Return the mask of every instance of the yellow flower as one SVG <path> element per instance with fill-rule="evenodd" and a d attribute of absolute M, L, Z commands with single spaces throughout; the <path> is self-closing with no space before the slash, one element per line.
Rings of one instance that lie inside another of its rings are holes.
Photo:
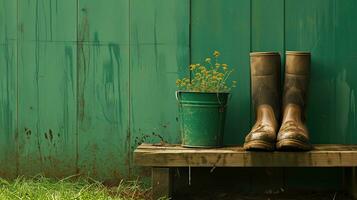
<path fill-rule="evenodd" d="M 176 79 L 176 84 L 180 90 L 181 89 L 189 91 L 210 92 L 215 92 L 219 90 L 229 91 L 236 86 L 237 81 L 227 81 L 230 75 L 233 70 L 229 68 L 229 64 L 222 64 L 217 61 L 224 62 L 217 58 L 220 57 L 220 52 L 216 50 L 212 52 L 214 54 L 204 58 L 204 62 L 197 64 L 191 64 L 188 66 L 190 71 L 190 77 L 186 77 L 181 79 Z M 230 83 L 227 86 L 227 82 Z"/>
<path fill-rule="evenodd" d="M 190 67 L 190 69 L 191 71 L 195 69 L 196 67 L 196 65 L 195 64 L 191 64 Z"/>

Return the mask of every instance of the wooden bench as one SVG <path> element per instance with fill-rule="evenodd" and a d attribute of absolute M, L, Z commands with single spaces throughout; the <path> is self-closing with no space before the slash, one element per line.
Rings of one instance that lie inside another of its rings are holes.
<path fill-rule="evenodd" d="M 315 145 L 313 150 L 306 152 L 246 152 L 241 146 L 210 149 L 184 148 L 179 145 L 156 144 L 141 144 L 134 152 L 134 163 L 139 166 L 152 167 L 152 178 L 153 200 L 163 196 L 171 196 L 172 182 L 172 172 L 171 168 L 176 167 L 348 167 L 345 171 L 345 185 L 347 190 L 355 197 L 357 197 L 357 178 L 355 167 L 357 167 L 357 145 Z"/>

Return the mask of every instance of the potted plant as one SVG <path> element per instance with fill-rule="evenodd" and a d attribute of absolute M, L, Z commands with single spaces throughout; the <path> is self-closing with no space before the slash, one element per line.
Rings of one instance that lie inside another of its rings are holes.
<path fill-rule="evenodd" d="M 192 64 L 189 66 L 190 76 L 179 79 L 175 82 L 178 88 L 176 92 L 176 96 L 179 106 L 179 111 L 180 127 L 182 142 L 182 146 L 187 147 L 199 147 L 210 148 L 222 146 L 223 140 L 225 120 L 228 98 L 231 88 L 236 87 L 236 81 L 229 81 L 229 77 L 233 71 L 227 64 L 221 64 L 219 59 L 220 55 L 219 51 L 214 51 L 212 56 L 205 59 L 203 63 L 197 64 Z"/>

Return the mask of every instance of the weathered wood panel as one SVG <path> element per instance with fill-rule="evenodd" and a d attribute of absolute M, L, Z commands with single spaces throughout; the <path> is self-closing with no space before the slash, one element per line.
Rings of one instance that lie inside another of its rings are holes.
<path fill-rule="evenodd" d="M 77 0 L 33 0 L 31 1 L 19 1 L 18 10 L 18 30 L 20 33 L 20 38 L 22 41 L 43 42 L 76 42 L 77 24 Z"/>
<path fill-rule="evenodd" d="M 16 66 L 17 60 L 17 51 L 16 53 L 17 47 L 16 42 L 7 42 L 0 45 L 0 103 L 0 144 L 1 148 L 0 155 L 0 177 L 11 177 L 15 176 L 17 168 L 16 166 L 17 158 L 16 142 L 17 130 L 17 64 Z"/>
<path fill-rule="evenodd" d="M 135 149 L 135 164 L 142 166 L 169 167 L 185 167 L 189 166 L 194 167 L 350 167 L 357 166 L 357 145 L 316 145 L 312 151 L 306 152 L 253 152 L 245 151 L 241 146 L 213 149 L 200 149 L 184 148 L 176 145 L 162 147 L 153 145 L 144 144 Z"/>
<path fill-rule="evenodd" d="M 129 0 L 111 0 L 104 3 L 100 1 L 80 0 L 78 10 L 79 17 L 78 44 L 78 75 L 77 79 L 78 83 L 78 113 L 77 117 L 78 123 L 78 164 L 79 172 L 103 180 L 118 180 L 120 177 L 128 175 L 130 166 L 129 157 L 131 151 L 129 147 L 130 138 L 129 131 L 129 59 Z"/>
<path fill-rule="evenodd" d="M 235 71 L 231 76 L 233 80 L 237 80 L 239 87 L 232 89 L 232 96 L 229 103 L 224 140 L 225 144 L 240 144 L 244 142 L 245 134 L 250 130 L 250 86 L 249 69 L 250 35 L 250 0 L 224 0 L 220 1 L 212 0 L 191 0 L 191 61 L 194 63 L 201 62 L 215 50 L 221 51 L 222 55 L 219 59 L 230 65 Z"/>
<path fill-rule="evenodd" d="M 66 176 L 76 173 L 76 126 L 76 42 L 76 2 L 68 0 L 64 1 L 57 1 L 37 0 L 35 1 L 19 1 L 18 10 L 19 35 L 18 44 L 19 48 L 18 61 L 18 94 L 18 151 L 19 175 L 32 175 L 40 173 L 55 176 Z"/>
<path fill-rule="evenodd" d="M 272 51 L 279 52 L 283 58 L 285 53 L 284 44 L 284 32 L 285 34 L 284 25 L 285 12 L 284 7 L 284 0 L 252 0 L 251 3 L 251 51 Z"/>
<path fill-rule="evenodd" d="M 11 40 L 16 42 L 17 36 L 17 2 L 15 1 L 4 0 L 0 0 L 0 44 L 2 44 L 7 42 Z"/>
<path fill-rule="evenodd" d="M 178 122 L 178 112 L 176 100 L 174 95 L 176 90 L 175 81 L 188 65 L 189 57 L 189 0 L 149 0 L 145 1 L 137 0 L 131 0 L 130 9 L 130 126 L 131 154 L 138 143 L 153 141 L 179 142 L 180 138 Z"/>
<path fill-rule="evenodd" d="M 17 124 L 17 46 L 16 37 L 17 39 L 16 27 L 17 1 L 12 1 L 0 0 L 0 149 L 0 177 L 6 177 L 10 178 L 16 176 L 17 171 L 16 146 Z"/>
<path fill-rule="evenodd" d="M 287 49 L 295 49 L 312 51 L 312 61 L 311 76 L 308 107 L 308 126 L 310 129 L 312 142 L 327 143 L 338 143 L 353 144 L 357 142 L 356 127 L 357 129 L 356 116 L 356 99 L 357 80 L 355 75 L 356 71 L 357 55 L 357 36 L 356 16 L 357 2 L 353 0 L 340 1 L 330 0 L 320 0 L 312 1 L 304 0 L 299 2 L 288 0 L 286 3 L 286 12 L 290 14 L 286 16 L 286 45 Z"/>

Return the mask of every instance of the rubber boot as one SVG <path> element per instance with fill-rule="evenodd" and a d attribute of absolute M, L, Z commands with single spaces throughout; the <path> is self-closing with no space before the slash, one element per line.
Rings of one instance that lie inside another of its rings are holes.
<path fill-rule="evenodd" d="M 306 52 L 297 52 L 291 51 L 286 53 L 285 77 L 284 81 L 283 104 L 283 117 L 281 126 L 277 138 L 276 148 L 279 150 L 291 150 L 296 151 L 300 150 L 303 151 L 310 150 L 311 146 L 309 142 L 309 135 L 308 130 L 305 124 L 305 112 L 307 97 L 307 92 L 309 80 L 310 68 L 310 53 Z"/>
<path fill-rule="evenodd" d="M 278 121 L 280 113 L 280 101 L 281 97 L 280 88 L 280 74 L 281 62 L 279 53 L 271 52 L 255 52 L 250 54 L 251 68 L 251 94 L 253 109 L 255 112 L 255 123 L 250 132 L 245 138 L 244 149 L 247 150 L 256 150 L 271 151 L 275 149 L 276 135 L 278 128 Z"/>

